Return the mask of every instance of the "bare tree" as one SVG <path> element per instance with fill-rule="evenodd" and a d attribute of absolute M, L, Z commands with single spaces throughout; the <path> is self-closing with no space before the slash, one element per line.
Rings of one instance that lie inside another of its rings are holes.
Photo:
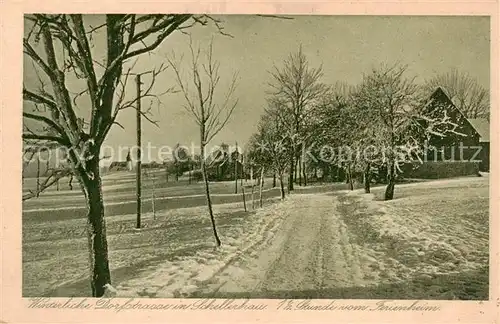
<path fill-rule="evenodd" d="M 87 225 L 92 296 L 102 296 L 111 283 L 99 161 L 100 148 L 112 126 L 118 124 L 116 120 L 119 112 L 134 107 L 141 98 L 158 99 L 151 91 L 156 77 L 163 67 L 151 71 L 151 84 L 141 96 L 127 101 L 125 88 L 133 65 L 127 68 L 126 63 L 142 54 L 152 52 L 170 35 L 177 30 L 187 28 L 197 23 L 206 24 L 211 18 L 203 16 L 199 17 L 187 14 L 159 15 L 110 14 L 105 16 L 101 25 L 90 27 L 84 15 L 48 14 L 25 15 L 25 32 L 23 40 L 24 55 L 33 62 L 39 83 L 36 89 L 24 79 L 23 98 L 25 103 L 23 140 L 55 143 L 68 150 L 71 172 L 77 177 L 88 206 Z M 93 50 L 93 37 L 99 34 L 105 36 L 104 61 L 99 61 Z M 79 81 L 81 88 L 77 91 L 70 87 L 69 79 Z M 85 112 L 78 108 L 79 106 L 89 107 L 89 111 Z M 64 174 L 55 174 L 53 179 L 59 179 Z M 45 107 L 44 113 L 39 107 Z"/>
<path fill-rule="evenodd" d="M 288 127 L 289 123 L 288 119 L 292 116 L 282 115 L 279 102 L 272 100 L 268 102 L 269 106 L 261 117 L 258 128 L 258 132 L 253 135 L 249 144 L 249 155 L 262 169 L 265 167 L 273 170 L 278 177 L 280 181 L 281 198 L 285 199 L 284 179 L 290 156 L 289 152 L 292 148 L 291 143 L 291 131 Z"/>
<path fill-rule="evenodd" d="M 242 197 L 244 209 L 245 213 L 247 211 L 246 200 L 245 191 L 245 187 L 243 183 L 243 178 L 247 176 L 245 176 L 244 163 L 244 154 L 240 154 L 241 163 L 241 167 L 240 186 L 242 194 Z"/>
<path fill-rule="evenodd" d="M 263 205 L 262 192 L 264 184 L 264 172 L 265 168 L 263 165 L 261 168 L 259 183 L 259 206 L 262 208 Z"/>
<path fill-rule="evenodd" d="M 424 87 L 427 93 L 431 94 L 433 92 L 439 87 L 445 92 L 459 110 L 468 118 L 485 118 L 489 119 L 490 105 L 490 97 L 489 90 L 480 85 L 477 80 L 467 73 L 465 72 L 461 72 L 457 69 L 453 69 L 446 73 L 440 74 L 426 81 Z"/>
<path fill-rule="evenodd" d="M 191 38 L 189 44 L 191 57 L 189 75 L 187 79 L 183 79 L 181 68 L 181 61 L 176 61 L 175 56 L 167 59 L 175 72 L 177 82 L 185 99 L 185 103 L 184 107 L 193 117 L 200 131 L 201 165 L 202 173 L 205 186 L 206 198 L 214 235 L 217 247 L 222 244 L 218 235 L 214 216 L 212 206 L 206 163 L 205 149 L 208 143 L 221 131 L 228 121 L 237 105 L 238 100 L 233 98 L 236 87 L 237 77 L 237 73 L 234 73 L 226 94 L 221 97 L 222 99 L 220 103 L 218 101 L 218 92 L 215 91 L 220 87 L 219 83 L 221 79 L 219 72 L 220 64 L 213 56 L 213 39 L 210 43 L 207 51 L 203 53 L 205 62 L 201 62 L 200 57 L 202 54 L 201 48 L 194 49 Z"/>
<path fill-rule="evenodd" d="M 387 170 L 387 185 L 385 193 L 385 200 L 393 199 L 397 173 L 400 169 L 400 164 L 412 162 L 421 154 L 424 143 L 422 137 L 431 134 L 446 136 L 450 134 L 463 135 L 458 130 L 458 125 L 447 115 L 446 110 L 435 110 L 432 115 L 424 113 L 425 99 L 413 79 L 405 76 L 406 66 L 394 65 L 375 69 L 365 76 L 360 86 L 352 97 L 354 106 L 357 111 L 356 117 L 359 127 L 354 127 L 354 130 L 363 130 L 362 137 L 370 136 L 370 141 L 362 141 L 357 135 L 357 143 L 363 145 L 374 145 L 381 157 L 381 162 Z"/>
<path fill-rule="evenodd" d="M 290 191 L 293 190 L 294 173 L 296 166 L 297 160 L 301 150 L 302 142 L 301 137 L 304 120 L 306 119 L 312 104 L 315 100 L 319 99 L 326 89 L 320 81 L 323 74 L 322 67 L 314 68 L 310 67 L 307 58 L 304 53 L 301 46 L 297 52 L 289 55 L 281 69 L 276 67 L 270 72 L 271 78 L 270 86 L 272 95 L 283 100 L 286 104 L 284 114 L 292 115 L 291 124 L 287 126 L 292 130 L 294 134 L 293 148 L 289 153 L 289 181 L 288 186 Z"/>

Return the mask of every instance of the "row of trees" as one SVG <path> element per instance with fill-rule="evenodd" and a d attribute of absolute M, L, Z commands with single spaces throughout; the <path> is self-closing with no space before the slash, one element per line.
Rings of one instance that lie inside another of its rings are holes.
<path fill-rule="evenodd" d="M 288 192 L 292 191 L 297 180 L 306 185 L 309 174 L 320 169 L 323 177 L 335 170 L 344 172 L 352 190 L 354 177 L 360 176 L 365 185 L 365 191 L 370 192 L 373 171 L 377 171 L 387 183 L 385 200 L 393 199 L 396 179 L 402 165 L 421 157 L 423 143 L 431 136 L 464 135 L 459 132 L 459 126 L 447 115 L 445 110 L 429 112 L 425 110 L 429 97 L 438 86 L 443 88 L 466 117 L 470 118 L 485 117 L 489 115 L 489 101 L 488 91 L 480 86 L 472 77 L 455 70 L 428 80 L 422 85 L 417 84 L 414 78 L 409 77 L 406 66 L 396 64 L 392 66 L 384 65 L 365 74 L 360 84 L 353 86 L 341 82 L 329 86 L 322 82 L 322 67 L 311 67 L 303 51 L 300 47 L 297 52 L 290 54 L 281 67 L 274 67 L 270 74 L 269 90 L 265 111 L 261 118 L 257 131 L 252 137 L 249 144 L 250 156 L 258 164 L 271 168 L 280 180 L 282 197 L 285 196 L 284 182 L 288 182 Z"/>

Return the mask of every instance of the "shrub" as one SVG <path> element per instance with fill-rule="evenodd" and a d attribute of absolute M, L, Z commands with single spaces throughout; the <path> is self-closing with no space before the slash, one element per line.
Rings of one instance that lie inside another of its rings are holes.
<path fill-rule="evenodd" d="M 403 178 L 436 179 L 475 175 L 479 175 L 479 163 L 473 162 L 466 162 L 458 161 L 456 162 L 432 161 L 430 162 L 424 162 L 423 164 L 417 163 L 411 164 L 407 164 L 402 167 L 403 171 Z"/>
<path fill-rule="evenodd" d="M 201 181 L 203 180 L 203 176 L 201 170 L 193 170 L 191 173 L 191 179 L 194 181 Z"/>

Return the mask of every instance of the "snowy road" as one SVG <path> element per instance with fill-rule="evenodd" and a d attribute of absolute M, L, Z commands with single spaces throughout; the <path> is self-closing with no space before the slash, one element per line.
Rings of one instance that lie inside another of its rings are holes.
<path fill-rule="evenodd" d="M 281 255 L 271 265 L 263 281 L 259 285 L 262 290 L 309 290 L 322 289 L 333 286 L 342 286 L 346 283 L 358 285 L 364 282 L 363 270 L 361 267 L 359 249 L 351 243 L 350 235 L 346 230 L 346 225 L 339 216 L 336 210 L 338 201 L 334 196 L 318 195 L 306 195 L 296 197 L 296 204 L 301 207 L 295 207 L 286 221 L 292 223 L 286 234 L 286 241 L 282 248 Z"/>
<path fill-rule="evenodd" d="M 369 260 L 376 261 L 366 253 L 370 251 L 361 249 L 353 240 L 337 210 L 338 200 L 335 195 L 309 195 L 294 195 L 286 204 L 294 204 L 293 208 L 287 209 L 288 213 L 281 226 L 269 243 L 258 252 L 258 257 L 244 260 L 238 272 L 234 267 L 228 267 L 225 273 L 219 275 L 222 281 L 216 294 L 235 293 L 245 291 L 265 291 L 284 292 L 312 291 L 349 286 L 361 286 L 372 283 L 368 275 L 371 271 Z"/>
<path fill-rule="evenodd" d="M 269 240 L 255 247 L 253 253 L 245 253 L 210 279 L 211 284 L 197 290 L 194 296 L 237 298 L 406 298 L 454 299 L 484 298 L 488 290 L 488 271 L 487 180 L 474 178 L 401 186 L 397 190 L 401 198 L 387 202 L 374 200 L 374 196 L 356 192 L 345 192 L 291 195 L 281 206 L 282 216 L 275 218 L 282 223 Z M 464 207 L 472 204 L 477 208 L 467 211 Z M 375 189 L 376 195 L 380 195 L 382 189 Z M 471 198 L 471 187 L 475 192 Z"/>
<path fill-rule="evenodd" d="M 338 194 L 298 194 L 290 196 L 282 202 L 258 211 L 255 222 L 248 223 L 253 227 L 247 229 L 249 234 L 223 238 L 224 243 L 220 251 L 201 255 L 197 265 L 187 260 L 168 262 L 139 276 L 134 280 L 122 283 L 118 288 L 126 297 L 138 292 L 140 296 L 160 297 L 191 296 L 223 296 L 227 294 L 240 293 L 246 294 L 271 292 L 282 297 L 290 293 L 318 291 L 342 287 L 363 286 L 367 284 L 375 284 L 375 278 L 368 275 L 372 272 L 372 264 L 377 262 L 369 253 L 374 251 L 357 245 L 351 235 L 338 210 Z"/>

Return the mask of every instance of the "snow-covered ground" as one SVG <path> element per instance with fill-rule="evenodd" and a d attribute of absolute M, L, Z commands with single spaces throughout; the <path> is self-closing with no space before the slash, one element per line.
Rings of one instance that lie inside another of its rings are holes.
<path fill-rule="evenodd" d="M 136 233 L 130 225 L 135 215 L 116 216 L 108 220 L 108 229 L 113 285 L 120 296 L 167 297 L 354 298 L 406 298 L 469 299 L 488 298 L 488 194 L 489 178 L 485 176 L 397 185 L 394 201 L 381 201 L 384 187 L 373 188 L 371 195 L 359 190 L 299 190 L 284 201 L 267 201 L 264 207 L 253 212 L 243 213 L 241 204 L 216 205 L 216 218 L 223 246 L 215 250 L 206 207 L 183 208 L 157 214 L 156 221 L 148 214 L 144 220 L 146 228 Z M 68 220 L 59 224 L 32 224 L 23 249 L 24 295 L 44 293 L 54 296 L 84 295 L 88 285 L 86 267 L 85 233 L 81 232 L 83 220 Z M 53 291 L 47 287 L 66 283 Z"/>
<path fill-rule="evenodd" d="M 225 245 L 218 251 L 196 253 L 195 256 L 164 263 L 133 279 L 119 284 L 118 289 L 122 296 L 174 297 L 181 296 L 208 296 L 303 297 L 412 298 L 430 298 L 447 299 L 484 297 L 488 290 L 487 274 L 488 254 L 488 178 L 465 178 L 456 180 L 444 180 L 398 186 L 396 198 L 392 201 L 379 201 L 383 188 L 375 188 L 372 194 L 366 194 L 362 191 L 293 195 L 283 202 L 258 211 L 251 230 L 247 232 L 235 231 L 225 237 Z M 476 272 L 483 276 L 477 281 Z"/>
<path fill-rule="evenodd" d="M 154 218 L 152 213 L 142 214 L 142 230 L 135 231 L 135 214 L 107 217 L 107 229 L 110 264 L 114 280 L 118 283 L 125 278 L 135 277 L 162 263 L 175 262 L 202 252 L 213 253 L 213 238 L 207 206 L 157 211 Z M 66 219 L 62 221 L 30 223 L 23 224 L 23 292 L 25 296 L 38 296 L 46 294 L 57 296 L 71 295 L 84 297 L 88 292 L 88 271 L 87 242 L 85 230 L 85 219 Z M 242 203 L 214 204 L 214 210 L 219 232 L 224 245 L 217 255 L 221 253 L 239 238 L 253 239 L 252 231 L 266 220 L 261 218 L 261 211 L 244 213 Z M 264 202 L 265 208 L 278 200 L 272 197 Z M 251 210 L 251 201 L 247 201 L 248 207 Z M 255 201 L 256 207 L 259 201 Z"/>
<path fill-rule="evenodd" d="M 181 257 L 166 261 L 159 265 L 143 271 L 140 276 L 118 284 L 119 296 L 138 296 L 161 297 L 166 298 L 188 296 L 202 287 L 209 286 L 215 283 L 214 279 L 224 271 L 228 266 L 238 262 L 237 260 L 243 256 L 254 256 L 267 241 L 271 239 L 286 216 L 287 207 L 293 202 L 286 201 L 282 203 L 270 205 L 263 209 L 258 209 L 242 226 L 230 228 L 221 235 L 222 247 L 198 250 L 194 255 L 187 257 Z"/>

